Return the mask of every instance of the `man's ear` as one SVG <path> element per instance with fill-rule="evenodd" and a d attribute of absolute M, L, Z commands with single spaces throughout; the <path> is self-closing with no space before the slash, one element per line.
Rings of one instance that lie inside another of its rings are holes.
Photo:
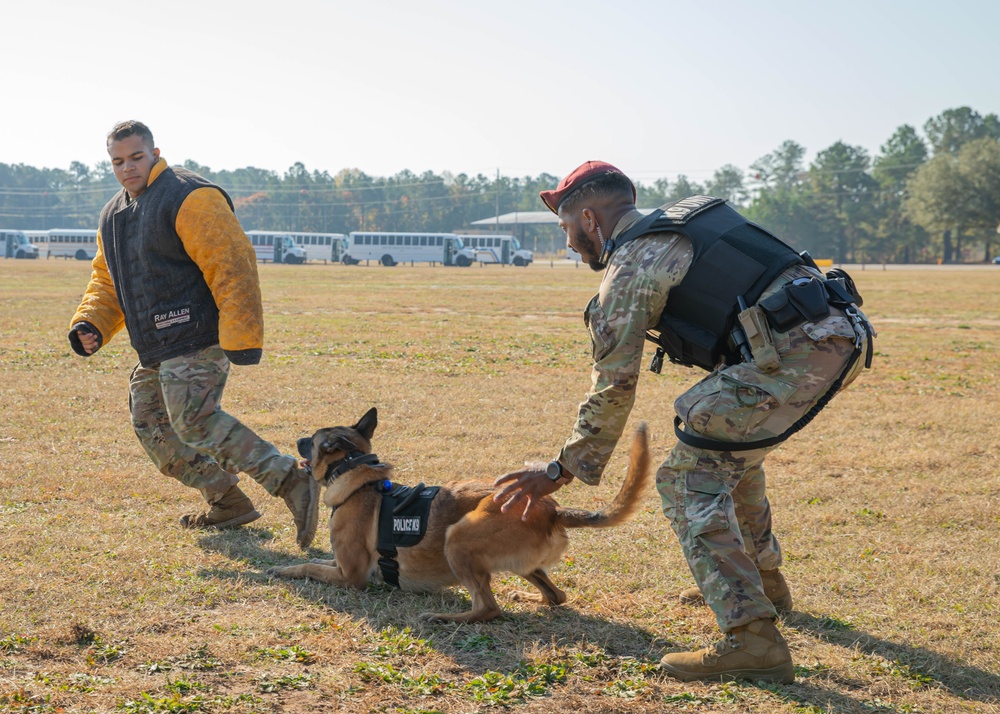
<path fill-rule="evenodd" d="M 159 148 L 153 148 L 151 153 L 154 159 L 154 163 L 158 162 L 158 161 L 160 157 L 160 152 Z"/>
<path fill-rule="evenodd" d="M 581 212 L 581 224 L 583 228 L 588 234 L 596 232 L 597 220 L 595 212 L 590 208 L 584 208 Z"/>

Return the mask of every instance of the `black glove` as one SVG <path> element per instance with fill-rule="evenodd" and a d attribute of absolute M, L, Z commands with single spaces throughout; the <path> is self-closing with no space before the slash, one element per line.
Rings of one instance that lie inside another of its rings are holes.
<path fill-rule="evenodd" d="M 251 365 L 255 365 L 260 362 L 262 355 L 262 349 L 254 348 L 255 349 L 235 350 L 224 350 L 224 353 L 231 363 L 242 366 Z"/>
<path fill-rule="evenodd" d="M 92 353 L 88 353 L 83 347 L 78 332 L 82 332 L 90 334 L 96 335 L 98 339 L 98 344 L 94 352 L 95 353 L 100 349 L 103 344 L 103 338 L 99 330 L 90 323 L 85 321 L 81 321 L 73 325 L 68 335 L 69 341 L 74 352 L 83 357 L 89 357 Z"/>

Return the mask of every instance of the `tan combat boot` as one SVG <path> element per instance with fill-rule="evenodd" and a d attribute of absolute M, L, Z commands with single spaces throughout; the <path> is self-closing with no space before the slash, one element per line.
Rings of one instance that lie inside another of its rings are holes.
<path fill-rule="evenodd" d="M 721 640 L 714 645 L 694 652 L 672 653 L 665 655 L 660 662 L 661 669 L 668 675 L 682 681 L 702 680 L 725 681 L 736 679 L 758 680 L 786 684 L 794 682 L 794 668 L 787 644 L 770 619 L 761 619 L 733 629 Z"/>
<path fill-rule="evenodd" d="M 775 608 L 780 613 L 791 611 L 793 602 L 791 594 L 786 581 L 778 569 L 760 571 L 764 592 Z M 681 604 L 696 605 L 705 605 L 703 596 L 698 586 L 694 586 L 681 591 L 679 597 Z"/>
<path fill-rule="evenodd" d="M 231 528 L 249 523 L 261 517 L 260 513 L 256 511 L 249 497 L 237 486 L 233 485 L 220 497 L 210 504 L 212 508 L 206 513 L 185 515 L 179 520 L 182 526 L 188 528 L 211 528 L 222 529 Z"/>
<path fill-rule="evenodd" d="M 295 465 L 280 487 L 276 495 L 282 498 L 293 516 L 297 531 L 296 540 L 301 549 L 306 549 L 314 539 L 317 528 L 319 499 L 317 483 L 310 473 Z"/>

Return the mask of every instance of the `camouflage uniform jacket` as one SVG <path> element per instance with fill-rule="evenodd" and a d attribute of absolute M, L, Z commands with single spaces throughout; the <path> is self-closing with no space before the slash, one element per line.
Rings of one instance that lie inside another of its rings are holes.
<path fill-rule="evenodd" d="M 633 405 L 642 359 L 646 331 L 655 326 L 665 306 L 670 289 L 681 282 L 691 264 L 693 251 L 690 241 L 677 233 L 665 232 L 649 235 L 626 244 L 614 252 L 606 269 L 599 291 L 587 306 L 584 317 L 591 339 L 593 350 L 592 388 L 583 402 L 572 434 L 563 447 L 558 458 L 565 468 L 590 486 L 598 483 L 622 433 Z M 644 215 L 637 210 L 632 210 L 619 221 L 612 234 L 613 239 Z"/>

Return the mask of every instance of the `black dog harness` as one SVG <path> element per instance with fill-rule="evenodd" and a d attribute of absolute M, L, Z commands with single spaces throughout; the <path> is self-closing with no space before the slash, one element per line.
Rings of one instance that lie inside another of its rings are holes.
<path fill-rule="evenodd" d="M 408 547 L 419 544 L 426 532 L 430 508 L 433 500 L 439 491 L 441 486 L 427 487 L 421 482 L 415 487 L 392 485 L 386 480 L 387 490 L 383 491 L 379 514 L 378 537 L 377 549 L 381 557 L 378 562 L 384 581 L 399 588 L 399 566 L 396 559 L 398 547 Z"/>
<path fill-rule="evenodd" d="M 409 547 L 418 544 L 426 533 L 429 513 L 432 501 L 439 491 L 441 486 L 427 487 L 421 482 L 415 488 L 392 483 L 389 479 L 378 479 L 364 483 L 331 509 L 334 511 L 361 490 L 372 487 L 382 496 L 379 513 L 377 550 L 381 556 L 378 563 L 385 582 L 399 588 L 399 566 L 396 559 L 398 547 Z M 328 465 L 323 481 L 327 485 L 345 473 L 361 466 L 372 466 L 381 464 L 376 454 L 352 450 L 343 458 Z"/>

